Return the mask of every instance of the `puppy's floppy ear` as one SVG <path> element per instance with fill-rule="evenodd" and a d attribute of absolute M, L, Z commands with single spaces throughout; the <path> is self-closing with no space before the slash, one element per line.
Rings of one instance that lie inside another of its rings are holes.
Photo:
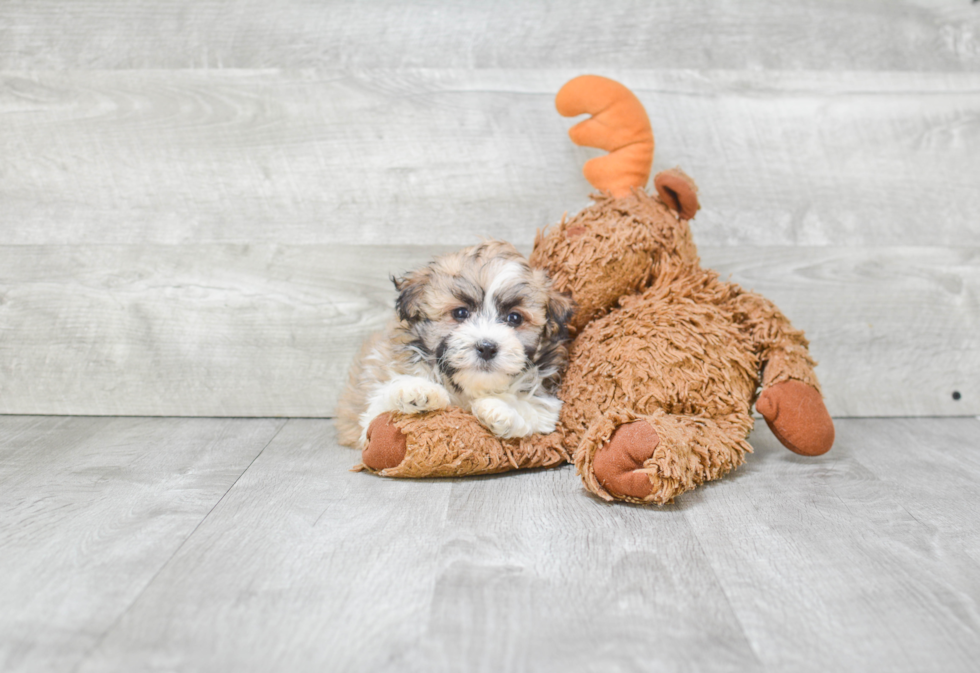
<path fill-rule="evenodd" d="M 552 289 L 549 294 L 546 310 L 546 323 L 544 333 L 546 338 L 565 340 L 569 337 L 568 324 L 574 314 L 575 304 L 570 294 Z"/>
<path fill-rule="evenodd" d="M 424 270 L 409 273 L 401 278 L 390 277 L 399 293 L 395 306 L 400 319 L 412 323 L 416 322 L 424 317 L 421 308 L 421 301 L 428 278 L 428 273 Z"/>
<path fill-rule="evenodd" d="M 561 382 L 563 372 L 567 364 L 568 342 L 570 336 L 568 324 L 574 313 L 575 304 L 570 295 L 556 291 L 551 288 L 545 310 L 546 318 L 541 343 L 534 360 L 542 376 L 542 382 L 545 390 L 552 394 L 556 393 Z"/>

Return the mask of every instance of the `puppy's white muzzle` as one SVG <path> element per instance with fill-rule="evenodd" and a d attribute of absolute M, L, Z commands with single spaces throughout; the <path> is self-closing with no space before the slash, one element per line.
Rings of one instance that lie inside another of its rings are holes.
<path fill-rule="evenodd" d="M 478 316 L 459 326 L 450 337 L 447 343 L 446 360 L 455 371 L 453 379 L 467 395 L 476 396 L 506 390 L 511 382 L 525 369 L 525 351 L 513 328 L 482 316 Z"/>

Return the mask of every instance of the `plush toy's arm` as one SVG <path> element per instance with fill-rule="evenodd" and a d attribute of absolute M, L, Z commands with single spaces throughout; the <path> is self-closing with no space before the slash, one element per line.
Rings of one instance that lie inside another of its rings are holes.
<path fill-rule="evenodd" d="M 466 476 L 498 473 L 518 469 L 553 466 L 570 462 L 570 457 L 563 447 L 559 432 L 516 439 L 500 439 L 488 431 L 473 415 L 455 407 L 418 415 L 382 414 L 371 423 L 368 430 L 368 443 L 362 454 L 363 463 L 353 469 L 375 472 L 382 476 L 410 478 Z"/>
<path fill-rule="evenodd" d="M 802 331 L 796 329 L 774 304 L 762 296 L 749 292 L 741 292 L 736 299 L 736 312 L 741 316 L 743 326 L 749 331 L 762 365 L 761 385 L 762 391 L 755 406 L 778 439 L 788 448 L 803 455 L 819 455 L 829 450 L 834 442 L 834 426 L 823 400 L 818 380 L 813 370 L 816 363 L 810 355 L 807 341 Z"/>
<path fill-rule="evenodd" d="M 772 302 L 758 294 L 743 291 L 738 294 L 735 305 L 737 314 L 741 317 L 742 324 L 750 333 L 754 347 L 763 365 L 761 383 L 763 390 L 786 380 L 797 380 L 820 391 L 819 383 L 813 369 L 816 365 L 808 350 L 809 344 L 802 331 L 794 328 L 790 322 Z"/>

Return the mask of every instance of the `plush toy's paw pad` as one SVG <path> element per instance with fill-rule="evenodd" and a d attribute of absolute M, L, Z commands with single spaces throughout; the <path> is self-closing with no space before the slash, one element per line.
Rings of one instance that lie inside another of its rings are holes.
<path fill-rule="evenodd" d="M 782 444 L 794 452 L 805 456 L 816 456 L 828 452 L 834 443 L 835 433 L 833 422 L 820 394 L 815 388 L 794 379 L 778 383 L 763 391 L 756 404 L 756 409 L 765 419 L 772 432 Z"/>
<path fill-rule="evenodd" d="M 613 434 L 609 442 L 597 450 L 593 459 L 593 471 L 600 484 L 610 493 L 616 496 L 628 496 L 638 498 L 645 498 L 653 492 L 653 485 L 649 475 L 644 472 L 637 472 L 653 454 L 660 441 L 658 434 L 652 426 L 645 421 L 637 421 L 619 427 Z"/>
<path fill-rule="evenodd" d="M 478 421 L 490 430 L 497 437 L 505 438 L 522 437 L 532 433 L 532 428 L 512 407 L 502 400 L 491 397 L 477 399 L 471 406 L 471 411 Z"/>
<path fill-rule="evenodd" d="M 444 408 L 448 406 L 450 402 L 447 391 L 440 385 L 427 381 L 414 379 L 409 382 L 400 385 L 392 391 L 392 405 L 399 411 L 406 414 L 415 414 Z"/>
<path fill-rule="evenodd" d="M 375 418 L 370 424 L 367 430 L 367 444 L 362 452 L 362 461 L 368 468 L 377 471 L 398 466 L 404 459 L 407 447 L 405 435 L 401 431 L 392 421 L 389 414 L 385 413 Z"/>

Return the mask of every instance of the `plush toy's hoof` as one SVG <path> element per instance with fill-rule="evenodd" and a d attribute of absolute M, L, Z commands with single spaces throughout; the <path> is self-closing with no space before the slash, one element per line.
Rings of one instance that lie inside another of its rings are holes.
<path fill-rule="evenodd" d="M 608 443 L 597 450 L 593 459 L 593 471 L 600 484 L 612 495 L 622 497 L 647 498 L 654 489 L 649 475 L 644 472 L 635 472 L 652 456 L 660 441 L 658 434 L 647 421 L 636 421 L 619 427 L 613 434 Z"/>
<path fill-rule="evenodd" d="M 776 384 L 763 391 L 756 404 L 756 409 L 765 419 L 772 432 L 782 444 L 795 453 L 808 456 L 816 456 L 826 453 L 833 445 L 835 434 L 833 422 L 820 394 L 815 388 L 795 380 L 788 380 Z"/>
<path fill-rule="evenodd" d="M 370 424 L 367 431 L 368 442 L 362 453 L 362 463 L 372 470 L 378 471 L 398 466 L 404 460 L 406 452 L 406 438 L 399 428 L 392 422 L 389 414 L 385 413 L 375 418 Z"/>

